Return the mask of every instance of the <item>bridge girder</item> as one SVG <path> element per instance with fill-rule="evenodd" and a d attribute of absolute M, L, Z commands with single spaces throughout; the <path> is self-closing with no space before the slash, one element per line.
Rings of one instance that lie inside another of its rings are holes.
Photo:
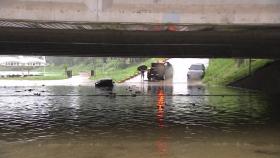
<path fill-rule="evenodd" d="M 0 19 L 21 20 L 34 20 L 57 21 L 96 22 L 123 22 L 146 23 L 178 23 L 215 24 L 280 24 L 280 1 L 276 0 L 210 0 L 143 0 L 139 1 L 131 0 L 0 0 Z"/>
<path fill-rule="evenodd" d="M 276 25 L 170 25 L 133 24 L 93 23 L 67 23 L 47 22 L 7 21 L 4 23 L 0 21 L 0 54 L 5 55 L 15 54 L 16 55 L 44 55 L 49 56 L 53 55 L 70 56 L 89 56 L 142 57 L 205 57 L 216 58 L 220 57 L 257 58 L 280 58 L 280 26 Z"/>

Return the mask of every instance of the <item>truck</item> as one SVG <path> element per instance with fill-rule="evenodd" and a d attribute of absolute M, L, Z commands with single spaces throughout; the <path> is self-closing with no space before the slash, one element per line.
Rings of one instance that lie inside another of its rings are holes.
<path fill-rule="evenodd" d="M 151 67 L 152 68 L 148 69 L 147 77 L 149 81 L 154 80 L 161 80 L 172 79 L 173 77 L 173 69 L 172 65 L 168 62 L 164 62 L 166 63 L 151 63 Z"/>

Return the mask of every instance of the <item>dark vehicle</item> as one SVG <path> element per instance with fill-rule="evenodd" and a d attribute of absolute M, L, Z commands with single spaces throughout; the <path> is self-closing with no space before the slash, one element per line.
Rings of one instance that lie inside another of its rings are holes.
<path fill-rule="evenodd" d="M 153 63 L 152 62 L 151 67 L 152 68 L 148 69 L 148 73 L 147 76 L 149 81 L 154 80 L 164 80 L 173 78 L 173 69 L 172 65 L 168 62 L 164 63 Z"/>
<path fill-rule="evenodd" d="M 194 80 L 198 79 L 200 80 L 201 78 L 202 80 L 205 74 L 205 68 L 204 64 L 194 64 L 192 65 L 191 65 L 187 74 L 188 81 L 189 80 Z"/>
<path fill-rule="evenodd" d="M 113 87 L 114 85 L 114 81 L 111 79 L 104 79 L 97 81 L 95 84 L 96 87 Z"/>

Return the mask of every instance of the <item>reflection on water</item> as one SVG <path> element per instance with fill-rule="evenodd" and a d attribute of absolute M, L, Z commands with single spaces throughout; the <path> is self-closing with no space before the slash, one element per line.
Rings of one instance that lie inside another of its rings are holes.
<path fill-rule="evenodd" d="M 159 127 L 162 128 L 164 127 L 164 113 L 165 99 L 165 95 L 162 89 L 163 88 L 158 88 L 157 99 L 157 107 L 158 109 L 157 116 L 159 124 Z"/>
<path fill-rule="evenodd" d="M 6 158 L 28 157 L 43 157 L 138 157 L 268 157 L 280 157 L 280 151 L 280 121 L 278 101 L 264 95 L 248 91 L 219 87 L 187 87 L 184 83 L 180 86 L 188 88 L 182 91 L 174 90 L 176 88 L 160 83 L 143 84 L 139 85 L 121 85 L 109 90 L 97 89 L 90 87 L 37 87 L 30 91 L 23 87 L 0 88 L 0 154 Z M 198 96 L 181 96 L 181 94 L 189 94 Z M 42 96 L 34 96 L 33 93 L 40 93 Z M 210 96 L 215 94 L 225 94 L 220 96 Z M 117 96 L 111 96 L 114 92 Z"/>
<path fill-rule="evenodd" d="M 157 109 L 158 109 L 157 113 L 158 125 L 160 128 L 164 128 L 164 114 L 165 98 L 165 94 L 161 86 L 157 90 Z M 156 142 L 156 147 L 158 152 L 160 156 L 165 156 L 167 151 L 167 142 L 165 137 L 160 133 L 159 136 L 158 140 Z"/>

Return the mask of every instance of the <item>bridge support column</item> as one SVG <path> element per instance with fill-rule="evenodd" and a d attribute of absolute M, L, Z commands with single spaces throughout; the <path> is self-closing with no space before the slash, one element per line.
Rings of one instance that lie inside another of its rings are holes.
<path fill-rule="evenodd" d="M 87 5 L 92 11 L 97 12 L 101 12 L 107 9 L 107 8 L 111 8 L 113 4 L 113 0 L 87 0 L 86 3 Z"/>
<path fill-rule="evenodd" d="M 100 7 L 99 5 L 100 10 L 104 11 L 105 10 L 108 8 L 111 8 L 113 4 L 113 0 L 100 0 L 101 2 L 100 6 L 101 5 Z"/>

